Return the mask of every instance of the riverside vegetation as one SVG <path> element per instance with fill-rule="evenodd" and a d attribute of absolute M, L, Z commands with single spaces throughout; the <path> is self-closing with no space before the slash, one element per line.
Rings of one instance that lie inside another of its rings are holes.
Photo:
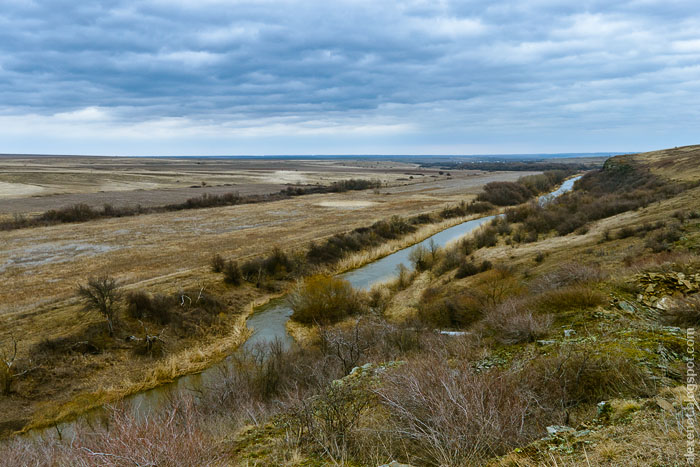
<path fill-rule="evenodd" d="M 699 146 L 658 153 L 615 157 L 577 182 L 573 191 L 546 205 L 531 198 L 562 180 L 565 173 L 522 178 L 518 183 L 487 185 L 477 200 L 430 215 L 387 220 L 292 251 L 274 250 L 267 256 L 240 263 L 214 256 L 210 267 L 221 274 L 221 287 L 281 291 L 299 281 L 289 300 L 294 312 L 291 328 L 299 344 L 287 350 L 278 341 L 235 356 L 234 370 L 198 398 L 181 397 L 160 413 L 138 419 L 122 404 L 110 408 L 104 428 L 78 428 L 70 443 L 52 436 L 39 440 L 15 438 L 3 443 L 3 463 L 210 465 L 379 465 L 395 461 L 417 465 L 604 465 L 609 464 L 664 465 L 685 463 L 684 419 L 691 417 L 685 374 L 689 356 L 684 328 L 700 324 L 697 294 L 700 289 L 699 175 L 673 169 L 675 160 L 700 156 Z M 414 270 L 400 270 L 396 279 L 366 292 L 353 290 L 346 282 L 330 276 L 347 256 L 409 234 L 422 224 L 516 204 L 472 236 L 446 246 L 413 250 Z M 166 296 L 135 292 L 125 297 L 121 326 L 134 336 L 145 358 L 159 358 L 159 334 L 147 330 L 168 325 L 184 333 L 213 331 L 222 309 L 216 296 L 199 289 Z M 11 361 L 11 350 L 2 360 L 13 369 L 0 373 L 20 387 L 30 363 Z M 112 345 L 105 324 L 85 346 Z"/>
<path fill-rule="evenodd" d="M 9 416 L 0 425 L 0 433 L 49 426 L 130 394 L 170 382 L 180 375 L 200 371 L 233 351 L 246 337 L 245 319 L 253 306 L 264 302 L 294 285 L 297 279 L 305 276 L 339 271 L 373 259 L 458 222 L 469 213 L 493 209 L 490 204 L 472 200 L 432 213 L 403 218 L 398 216 L 319 241 L 313 242 L 302 249 L 284 251 L 277 247 L 268 255 L 244 261 L 226 260 L 215 255 L 211 268 L 223 272 L 224 281 L 212 281 L 213 274 L 200 271 L 204 278 L 185 288 L 175 283 L 172 288 L 153 292 L 133 286 L 127 287 L 108 276 L 87 277 L 75 287 L 77 300 L 62 306 L 71 316 L 71 324 L 67 332 L 53 333 L 49 329 L 36 332 L 20 323 L 3 334 L 2 347 L 11 350 L 14 342 L 19 352 L 12 352 L 12 371 L 2 375 L 7 394 L 0 402 Z M 116 373 L 110 379 L 107 369 L 124 365 L 134 369 L 128 376 Z M 361 182 L 336 183 L 340 187 L 359 187 Z M 32 327 L 30 315 L 23 314 L 23 322 Z M 107 383 L 95 379 L 96 374 L 106 375 Z M 102 315 L 103 323 L 95 318 Z"/>

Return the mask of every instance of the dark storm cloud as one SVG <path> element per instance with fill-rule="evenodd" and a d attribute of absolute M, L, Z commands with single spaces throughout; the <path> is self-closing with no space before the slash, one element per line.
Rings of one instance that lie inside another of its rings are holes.
<path fill-rule="evenodd" d="M 474 142 L 495 147 L 505 139 L 536 145 L 536 137 L 587 140 L 594 134 L 612 144 L 611 130 L 631 133 L 649 125 L 665 135 L 672 117 L 683 139 L 696 127 L 700 69 L 700 18 L 695 2 L 635 0 L 617 2 L 587 1 L 345 1 L 112 1 L 94 2 L 9 0 L 0 9 L 0 116 L 46 128 L 82 121 L 92 139 L 98 130 L 107 135 L 138 134 L 138 125 L 161 122 L 183 134 L 225 139 L 237 134 L 295 136 L 299 129 L 321 134 L 358 129 L 374 136 L 397 133 L 420 139 L 425 146 Z"/>

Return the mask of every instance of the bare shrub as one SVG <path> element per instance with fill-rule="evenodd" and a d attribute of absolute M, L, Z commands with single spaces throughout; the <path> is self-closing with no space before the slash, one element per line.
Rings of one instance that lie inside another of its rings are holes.
<path fill-rule="evenodd" d="M 476 247 L 477 248 L 491 247 L 496 245 L 498 240 L 498 230 L 491 226 L 482 227 L 474 236 L 474 239 Z"/>
<path fill-rule="evenodd" d="M 602 293 L 585 285 L 574 285 L 547 291 L 533 299 L 534 306 L 542 312 L 553 313 L 563 312 L 578 309 L 592 308 L 607 303 L 607 297 Z"/>
<path fill-rule="evenodd" d="M 522 292 L 522 287 L 520 282 L 511 269 L 501 266 L 491 269 L 491 263 L 483 262 L 481 269 L 488 268 L 478 279 L 474 285 L 472 292 L 484 307 L 494 307 L 509 297 L 514 296 Z"/>
<path fill-rule="evenodd" d="M 395 285 L 398 290 L 403 290 L 410 286 L 416 276 L 402 263 L 397 266 L 397 275 Z"/>
<path fill-rule="evenodd" d="M 381 315 L 385 312 L 389 305 L 391 300 L 391 293 L 387 285 L 381 284 L 375 284 L 366 295 L 366 302 L 370 310 L 379 315 Z"/>
<path fill-rule="evenodd" d="M 482 261 L 480 265 L 475 264 L 472 259 L 463 258 L 454 276 L 459 279 L 467 277 L 483 272 L 490 270 L 492 267 L 492 263 L 486 260 Z"/>
<path fill-rule="evenodd" d="M 153 307 L 151 298 L 145 291 L 134 291 L 127 293 L 126 298 L 127 312 L 129 316 L 135 319 L 143 319 L 149 314 Z"/>
<path fill-rule="evenodd" d="M 515 300 L 507 300 L 499 305 L 489 312 L 485 319 L 485 324 L 493 333 L 497 340 L 505 344 L 515 344 L 527 342 L 533 342 L 537 339 L 543 337 L 547 333 L 552 321 L 551 317 L 533 314 L 533 312 L 525 307 L 523 303 Z"/>
<path fill-rule="evenodd" d="M 446 293 L 437 288 L 429 287 L 422 294 L 418 307 L 418 317 L 425 323 L 436 328 L 442 328 L 465 327 L 475 322 L 482 317 L 483 310 L 481 302 L 475 296 L 468 292 L 454 293 Z"/>
<path fill-rule="evenodd" d="M 181 399 L 173 402 L 171 407 L 155 415 L 147 414 L 137 418 L 127 406 L 108 409 L 108 428 L 79 426 L 69 442 L 54 438 L 39 440 L 28 438 L 17 438 L 7 443 L 3 448 L 2 465 L 73 465 L 80 466 L 97 465 L 104 466 L 149 465 L 174 466 L 181 465 L 213 465 L 222 461 L 224 451 L 201 427 L 200 414 L 191 400 Z"/>
<path fill-rule="evenodd" d="M 289 302 L 293 312 L 292 319 L 305 324 L 321 323 L 330 323 L 335 322 L 345 317 L 362 311 L 361 302 L 357 293 L 352 287 L 349 282 L 339 278 L 320 275 L 316 275 L 306 279 L 289 297 Z"/>
<path fill-rule="evenodd" d="M 488 202 L 478 201 L 474 200 L 467 205 L 467 212 L 474 214 L 486 213 L 495 209 L 494 205 Z"/>
<path fill-rule="evenodd" d="M 487 202 L 499 206 L 507 206 L 519 204 L 528 200 L 534 193 L 525 185 L 515 182 L 490 182 L 483 187 L 483 192 L 478 195 L 477 200 Z"/>
<path fill-rule="evenodd" d="M 225 263 L 222 271 L 224 275 L 224 282 L 233 285 L 237 286 L 241 284 L 243 279 L 243 275 L 237 261 L 229 261 Z"/>
<path fill-rule="evenodd" d="M 541 293 L 549 290 L 571 285 L 580 285 L 598 282 L 606 278 L 607 274 L 597 265 L 593 264 L 571 263 L 567 263 L 558 267 L 555 271 L 543 275 L 531 282 L 530 286 L 530 290 L 535 293 Z"/>
<path fill-rule="evenodd" d="M 296 438 L 296 444 L 306 443 L 320 454 L 324 455 L 342 464 L 346 463 L 351 454 L 359 455 L 358 441 L 361 437 L 359 430 L 359 424 L 362 416 L 370 406 L 375 397 L 369 386 L 369 382 L 363 373 L 335 381 L 326 386 L 317 394 L 309 398 L 301 400 L 293 406 L 283 422 L 290 437 Z"/>
<path fill-rule="evenodd" d="M 656 391 L 654 383 L 635 362 L 621 354 L 619 349 L 615 352 L 581 346 L 571 346 L 554 355 L 533 360 L 528 368 L 524 377 L 528 379 L 538 393 L 542 395 L 542 401 L 566 409 L 582 403 L 594 403 L 614 397 L 635 396 L 650 396 Z"/>
<path fill-rule="evenodd" d="M 451 247 L 446 249 L 445 249 L 440 262 L 438 263 L 437 272 L 441 274 L 459 267 L 461 263 L 465 260 L 465 255 L 459 245 L 455 245 Z"/>
<path fill-rule="evenodd" d="M 382 425 L 383 432 L 393 433 L 400 445 L 397 453 L 408 462 L 420 465 L 450 466 L 475 465 L 489 457 L 503 453 L 538 436 L 543 424 L 541 417 L 537 414 L 532 396 L 515 374 L 498 371 L 479 373 L 464 367 L 452 368 L 443 360 L 428 358 L 387 374 L 381 386 L 376 390 L 381 404 L 388 413 L 388 419 Z"/>
<path fill-rule="evenodd" d="M 466 258 L 462 258 L 462 259 L 454 276 L 459 279 L 471 276 L 476 274 L 480 272 L 479 267 L 472 261 Z"/>
<path fill-rule="evenodd" d="M 224 258 L 220 255 L 219 254 L 215 254 L 211 259 L 210 264 L 211 269 L 213 273 L 218 273 L 222 272 L 225 266 L 225 262 Z"/>
<path fill-rule="evenodd" d="M 130 317 L 137 320 L 150 320 L 162 325 L 170 323 L 172 317 L 171 311 L 177 304 L 175 297 L 172 297 L 161 294 L 156 294 L 152 296 L 145 292 L 141 291 L 134 291 L 128 293 L 126 297 L 127 312 Z"/>
<path fill-rule="evenodd" d="M 18 344 L 14 336 L 10 336 L 10 341 L 0 348 L 0 395 L 9 395 L 12 389 L 12 382 L 18 377 L 26 373 L 28 371 L 18 371 L 17 366 L 17 350 Z"/>
<path fill-rule="evenodd" d="M 344 375 L 349 374 L 351 370 L 359 364 L 360 360 L 371 345 L 368 339 L 363 335 L 359 319 L 350 331 L 346 332 L 341 329 L 328 327 L 323 327 L 319 329 L 319 340 L 322 353 L 338 360 L 343 370 Z"/>
<path fill-rule="evenodd" d="M 114 333 L 114 323 L 116 319 L 116 303 L 119 297 L 118 286 L 115 279 L 108 276 L 102 276 L 98 277 L 92 277 L 88 279 L 88 283 L 84 285 L 80 285 L 77 292 L 79 296 L 85 300 L 87 311 L 95 310 L 104 316 L 107 322 L 109 334 L 112 337 Z"/>
<path fill-rule="evenodd" d="M 657 253 L 659 252 L 671 250 L 673 243 L 679 240 L 682 236 L 681 226 L 678 224 L 672 224 L 662 231 L 657 233 L 647 240 L 645 244 L 646 247 Z"/>
<path fill-rule="evenodd" d="M 411 249 L 409 255 L 409 259 L 417 271 L 424 271 L 428 269 L 432 266 L 433 262 L 433 256 L 427 248 L 421 245 L 417 245 Z"/>

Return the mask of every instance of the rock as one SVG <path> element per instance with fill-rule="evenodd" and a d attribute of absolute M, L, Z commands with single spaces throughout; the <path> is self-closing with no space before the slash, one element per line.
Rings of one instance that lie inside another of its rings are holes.
<path fill-rule="evenodd" d="M 360 373 L 364 373 L 372 368 L 372 363 L 367 363 L 359 367 L 355 367 L 350 371 L 349 375 L 351 376 L 356 375 Z"/>
<path fill-rule="evenodd" d="M 669 297 L 664 297 L 662 298 L 656 302 L 655 307 L 662 310 L 666 311 L 670 310 L 673 306 L 673 300 Z"/>
<path fill-rule="evenodd" d="M 667 412 L 674 412 L 675 410 L 673 405 L 665 399 L 657 398 L 655 401 L 658 406 L 663 410 Z"/>
<path fill-rule="evenodd" d="M 574 428 L 568 426 L 558 425 L 554 425 L 550 426 L 547 426 L 546 429 L 549 435 L 557 435 L 555 434 L 574 432 Z"/>
<path fill-rule="evenodd" d="M 591 430 L 587 429 L 583 429 L 585 430 L 576 431 L 574 434 L 574 437 L 580 437 L 585 436 L 591 433 Z"/>
<path fill-rule="evenodd" d="M 413 465 L 400 463 L 394 460 L 387 464 L 383 464 L 377 467 L 414 467 L 412 466 Z"/>
<path fill-rule="evenodd" d="M 470 334 L 469 332 L 465 331 L 456 331 L 438 330 L 437 332 L 442 335 L 453 336 L 462 336 Z"/>
<path fill-rule="evenodd" d="M 554 340 L 537 340 L 536 342 L 537 344 L 542 346 L 555 344 L 557 342 Z"/>
<path fill-rule="evenodd" d="M 635 309 L 632 305 L 627 302 L 623 301 L 619 301 L 618 305 L 622 310 L 628 313 L 635 313 Z"/>
<path fill-rule="evenodd" d="M 572 329 L 565 329 L 564 332 L 564 337 L 568 338 L 574 336 L 572 335 L 576 335 L 576 331 Z"/>

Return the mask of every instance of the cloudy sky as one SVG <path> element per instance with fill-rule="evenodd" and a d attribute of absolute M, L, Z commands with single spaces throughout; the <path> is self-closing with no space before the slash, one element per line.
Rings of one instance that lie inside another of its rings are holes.
<path fill-rule="evenodd" d="M 52 153 L 133 155 L 244 154 L 458 154 L 635 151 L 700 143 L 700 6 L 696 0 L 498 0 L 427 1 L 339 0 L 274 1 L 198 0 L 104 0 L 98 3 L 69 0 L 0 0 L 0 153 Z"/>

